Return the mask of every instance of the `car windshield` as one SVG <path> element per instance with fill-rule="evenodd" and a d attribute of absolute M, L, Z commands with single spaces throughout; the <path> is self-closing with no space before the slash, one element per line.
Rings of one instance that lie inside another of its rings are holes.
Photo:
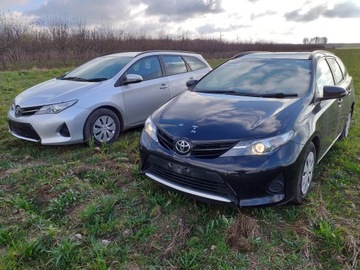
<path fill-rule="evenodd" d="M 90 81 L 101 81 L 106 80 L 111 78 L 119 72 L 133 57 L 122 57 L 106 56 L 104 57 L 100 57 L 86 63 L 75 69 L 64 76 L 63 76 L 58 79 L 67 80 Z"/>
<path fill-rule="evenodd" d="M 226 94 L 252 96 L 281 98 L 288 97 L 295 97 L 304 95 L 309 88 L 311 73 L 310 67 L 311 61 L 306 59 L 287 59 L 283 58 L 259 59 L 254 58 L 252 59 L 234 59 L 227 62 L 207 75 L 194 87 L 193 91 L 200 92 Z"/>

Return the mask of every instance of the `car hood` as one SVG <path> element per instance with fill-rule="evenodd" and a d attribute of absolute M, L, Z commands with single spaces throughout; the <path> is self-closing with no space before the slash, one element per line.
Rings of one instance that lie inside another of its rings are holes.
<path fill-rule="evenodd" d="M 22 107 L 36 106 L 50 104 L 67 101 L 79 98 L 79 92 L 90 89 L 100 84 L 99 82 L 84 82 L 64 80 L 54 79 L 50 80 L 34 86 L 24 91 L 17 96 L 15 100 L 16 104 Z"/>
<path fill-rule="evenodd" d="M 297 98 L 278 99 L 274 98 L 269 98 L 249 97 L 228 95 L 199 93 L 187 91 L 183 94 L 178 96 L 163 106 L 152 115 L 152 118 L 158 127 L 170 135 L 178 138 L 180 137 L 192 140 L 232 140 L 261 138 L 273 136 L 286 131 L 293 125 L 296 120 L 294 114 L 299 114 L 302 108 L 301 99 Z"/>

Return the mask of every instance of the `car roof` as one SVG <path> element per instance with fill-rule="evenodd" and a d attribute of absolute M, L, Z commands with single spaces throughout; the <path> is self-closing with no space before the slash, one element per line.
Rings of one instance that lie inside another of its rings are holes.
<path fill-rule="evenodd" d="M 255 51 L 243 52 L 234 56 L 232 59 L 241 58 L 261 59 L 268 58 L 276 58 L 281 59 L 279 58 L 294 59 L 302 59 L 307 60 L 305 59 L 311 60 L 311 59 L 320 57 L 325 56 L 336 56 L 332 53 L 327 51 L 321 50 L 317 50 L 315 51 L 291 52 L 277 52 Z"/>
<path fill-rule="evenodd" d="M 103 55 L 106 57 L 121 57 L 119 56 L 126 57 L 135 57 L 144 54 L 151 54 L 149 55 L 158 54 L 187 54 L 198 55 L 198 54 L 193 52 L 187 51 L 169 50 L 147 50 L 149 51 L 144 51 L 128 52 L 110 53 L 112 54 Z"/>

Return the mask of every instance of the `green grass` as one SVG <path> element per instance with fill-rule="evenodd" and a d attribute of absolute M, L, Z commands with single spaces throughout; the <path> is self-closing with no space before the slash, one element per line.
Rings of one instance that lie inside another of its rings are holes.
<path fill-rule="evenodd" d="M 163 189 L 138 173 L 138 141 L 141 129 L 126 131 L 112 146 L 102 146 L 99 150 L 92 145 L 44 146 L 19 140 L 11 136 L 7 130 L 7 112 L 14 97 L 26 88 L 45 80 L 62 74 L 66 69 L 58 70 L 35 70 L 0 73 L 0 269 L 262 269 L 360 269 L 360 150 L 359 109 L 357 105 L 349 138 L 336 143 L 317 168 L 315 181 L 310 194 L 305 203 L 300 206 L 290 204 L 278 207 L 236 209 L 200 203 Z M 360 50 L 335 50 L 342 58 L 353 77 L 356 90 L 360 92 Z M 224 60 L 210 60 L 214 67 Z"/>

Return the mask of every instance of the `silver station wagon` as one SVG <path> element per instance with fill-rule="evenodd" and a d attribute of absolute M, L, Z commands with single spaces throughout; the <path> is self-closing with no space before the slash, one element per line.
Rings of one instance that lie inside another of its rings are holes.
<path fill-rule="evenodd" d="M 169 51 L 148 51 L 144 52 L 129 52 L 112 54 L 96 58 L 82 65 L 70 72 L 60 77 L 52 79 L 32 87 L 19 94 L 14 100 L 8 114 L 9 130 L 11 134 L 18 138 L 47 145 L 58 145 L 78 143 L 94 140 L 94 144 L 109 143 L 114 142 L 122 131 L 143 124 L 147 117 L 156 109 L 169 100 L 187 89 L 186 82 L 190 80 L 199 79 L 209 72 L 211 68 L 201 55 L 189 52 Z"/>

